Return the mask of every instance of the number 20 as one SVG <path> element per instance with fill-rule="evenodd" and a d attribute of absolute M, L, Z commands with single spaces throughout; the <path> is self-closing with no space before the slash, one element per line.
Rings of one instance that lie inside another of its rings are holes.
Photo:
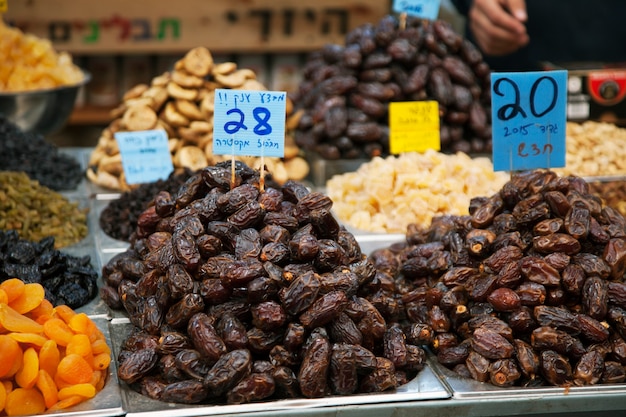
<path fill-rule="evenodd" d="M 558 95 L 558 87 L 556 82 L 553 78 L 546 76 L 541 76 L 533 84 L 531 88 L 529 100 L 530 111 L 534 117 L 539 118 L 550 112 L 556 106 Z M 518 85 L 514 81 L 509 78 L 504 77 L 497 80 L 494 84 L 494 93 L 504 98 L 505 94 L 502 90 L 501 83 L 507 83 L 514 89 L 514 103 L 503 105 L 497 111 L 497 116 L 499 120 L 510 120 L 520 114 L 525 118 L 527 117 L 525 110 L 520 104 L 520 93 Z M 547 80 L 552 87 L 553 92 L 552 96 L 552 100 L 545 110 L 541 112 L 537 112 L 535 101 L 537 91 L 542 81 Z"/>

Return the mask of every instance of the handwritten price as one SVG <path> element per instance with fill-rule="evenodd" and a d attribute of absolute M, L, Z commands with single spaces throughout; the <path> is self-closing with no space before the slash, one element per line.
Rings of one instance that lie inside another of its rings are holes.
<path fill-rule="evenodd" d="M 499 73 L 492 74 L 493 161 L 495 170 L 519 170 L 565 166 L 565 131 L 564 126 L 566 122 L 566 93 L 567 71 L 541 72 Z"/>

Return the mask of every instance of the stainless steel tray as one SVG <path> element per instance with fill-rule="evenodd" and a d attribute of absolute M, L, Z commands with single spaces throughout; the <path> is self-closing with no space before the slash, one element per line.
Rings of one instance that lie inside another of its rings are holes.
<path fill-rule="evenodd" d="M 108 379 L 103 389 L 96 394 L 92 399 L 85 401 L 61 412 L 50 412 L 46 414 L 56 416 L 89 417 L 99 417 L 120 416 L 125 414 L 122 403 L 119 381 L 117 377 L 117 365 L 113 356 L 109 368 Z M 103 333 L 109 346 L 112 346 L 109 324 L 109 320 L 102 318 L 92 318 L 92 320 Z"/>
<path fill-rule="evenodd" d="M 95 243 L 99 252 L 110 253 L 117 253 L 125 251 L 129 247 L 129 243 L 124 241 L 113 238 L 105 233 L 100 226 L 99 220 L 102 212 L 113 199 L 108 198 L 102 199 L 97 197 L 91 201 L 91 212 L 94 225 L 95 223 L 94 233 Z"/>
<path fill-rule="evenodd" d="M 348 396 L 338 396 L 315 399 L 302 398 L 298 399 L 279 400 L 237 405 L 192 405 L 161 402 L 140 394 L 132 390 L 124 382 L 120 383 L 123 407 L 127 417 L 170 416 L 181 417 L 207 415 L 232 414 L 278 410 L 289 410 L 306 409 L 333 406 L 347 406 L 442 399 L 450 399 L 450 393 L 427 365 L 412 381 L 393 392 L 374 394 L 363 394 Z M 132 328 L 127 319 L 113 319 L 110 326 L 113 344 L 114 357 L 118 356 L 120 347 Z"/>
<path fill-rule="evenodd" d="M 580 387 L 534 387 L 530 388 L 520 387 L 498 387 L 489 383 L 484 383 L 468 378 L 461 377 L 453 371 L 438 363 L 436 357 L 431 353 L 428 354 L 428 363 L 433 371 L 448 388 L 451 392 L 453 398 L 458 399 L 515 398 L 543 398 L 553 396 L 568 398 L 572 398 L 582 396 L 590 396 L 602 394 L 626 394 L 626 383 L 618 384 L 602 384 Z"/>

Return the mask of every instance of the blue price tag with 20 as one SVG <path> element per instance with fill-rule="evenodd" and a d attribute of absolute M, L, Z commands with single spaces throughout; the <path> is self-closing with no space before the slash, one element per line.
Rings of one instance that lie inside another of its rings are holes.
<path fill-rule="evenodd" d="M 438 17 L 440 6 L 440 0 L 394 0 L 392 6 L 395 13 L 405 13 L 408 15 L 430 20 L 434 20 Z"/>
<path fill-rule="evenodd" d="M 213 153 L 223 155 L 238 155 L 276 157 L 284 157 L 285 124 L 286 93 L 277 91 L 260 91 L 221 89 L 216 89 L 214 104 L 214 126 Z"/>
<path fill-rule="evenodd" d="M 561 167 L 565 166 L 566 139 L 567 71 L 535 71 L 537 72 L 491 73 L 493 155 L 494 171 L 511 171 Z"/>
<path fill-rule="evenodd" d="M 137 184 L 154 182 L 158 180 L 167 178 L 173 170 L 173 166 L 172 159 L 168 144 L 168 137 L 166 131 L 161 129 L 155 130 L 121 132 L 116 132 L 114 136 L 118 144 L 122 158 L 122 166 L 124 170 L 125 179 L 128 184 Z"/>

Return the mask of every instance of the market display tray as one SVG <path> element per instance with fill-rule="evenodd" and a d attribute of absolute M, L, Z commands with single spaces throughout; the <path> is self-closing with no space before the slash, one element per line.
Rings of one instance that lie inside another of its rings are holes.
<path fill-rule="evenodd" d="M 234 405 L 192 405 L 161 402 L 140 394 L 128 387 L 125 383 L 121 382 L 120 387 L 123 408 L 127 417 L 187 417 L 205 415 L 236 414 L 242 414 L 251 412 L 289 410 L 293 412 L 299 409 L 304 409 L 335 406 L 356 406 L 360 405 L 443 399 L 450 399 L 450 393 L 428 365 L 413 380 L 390 393 L 360 394 L 349 396 L 336 396 L 314 399 L 305 398 L 278 400 L 254 403 Z M 117 357 L 121 346 L 132 328 L 132 324 L 126 319 L 113 319 L 110 324 L 112 340 L 113 356 Z"/>
<path fill-rule="evenodd" d="M 108 379 L 104 387 L 91 399 L 83 402 L 61 412 L 48 412 L 47 415 L 63 417 L 67 416 L 76 417 L 100 417 L 121 416 L 126 413 L 122 406 L 122 400 L 120 386 L 117 374 L 117 368 L 116 361 L 112 359 L 108 371 Z M 102 318 L 92 318 L 92 320 L 105 336 L 108 345 L 112 346 L 109 320 Z"/>
<path fill-rule="evenodd" d="M 468 378 L 462 377 L 455 372 L 438 363 L 436 356 L 429 351 L 427 360 L 430 367 L 440 380 L 445 384 L 452 394 L 452 398 L 457 399 L 477 399 L 536 398 L 543 398 L 551 396 L 560 396 L 570 398 L 582 396 L 591 396 L 603 394 L 626 394 L 626 383 L 618 384 L 599 384 L 587 386 L 575 387 L 576 386 L 566 387 L 549 386 L 543 387 L 499 387 L 489 383 L 484 383 Z"/>

